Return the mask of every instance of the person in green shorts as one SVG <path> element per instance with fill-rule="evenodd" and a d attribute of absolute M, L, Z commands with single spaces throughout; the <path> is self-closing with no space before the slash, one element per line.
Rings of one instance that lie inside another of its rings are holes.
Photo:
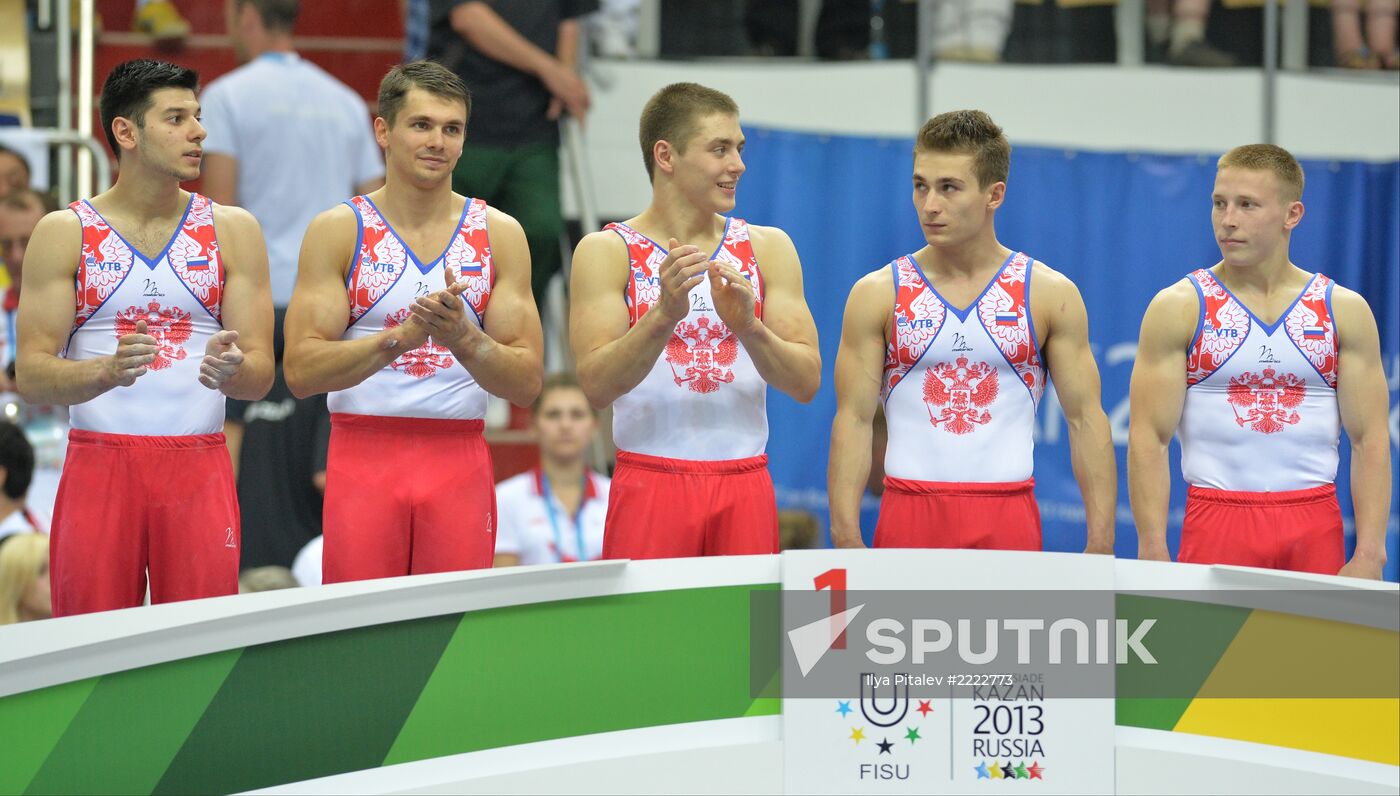
<path fill-rule="evenodd" d="M 464 149 L 453 175 L 453 191 L 480 199 L 518 219 L 525 232 L 532 261 L 532 288 L 537 305 L 542 303 L 545 289 L 561 265 L 560 238 L 564 228 L 560 201 L 558 120 L 564 112 L 582 122 L 590 102 L 588 87 L 576 72 L 580 17 L 597 9 L 597 0 L 430 0 L 430 29 L 426 56 L 456 72 L 470 88 L 474 102 Z"/>

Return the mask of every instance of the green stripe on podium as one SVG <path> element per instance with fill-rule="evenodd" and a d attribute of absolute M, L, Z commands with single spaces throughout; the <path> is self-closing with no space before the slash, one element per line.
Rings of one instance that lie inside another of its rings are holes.
<path fill-rule="evenodd" d="M 154 789 L 155 793 L 208 793 L 246 790 L 379 766 L 461 618 L 458 614 L 311 636 L 247 648 L 184 745 Z"/>
<path fill-rule="evenodd" d="M 746 716 L 755 704 L 749 693 L 749 585 L 643 593 L 510 607 L 466 615 L 383 764 L 387 765 L 551 739 L 635 728 Z"/>
<path fill-rule="evenodd" d="M 31 794 L 68 793 L 104 794 L 151 793 L 242 653 L 234 650 L 99 677 L 94 688 L 25 791 Z"/>
<path fill-rule="evenodd" d="M 1157 659 L 1157 664 L 1145 664 L 1130 654 L 1128 663 L 1116 666 L 1115 680 L 1117 724 L 1169 731 L 1173 729 L 1235 638 L 1252 611 L 1245 608 L 1156 597 L 1119 594 L 1116 599 L 1116 616 L 1133 627 L 1148 619 L 1158 620 L 1149 632 L 1150 648 Z"/>
<path fill-rule="evenodd" d="M 100 678 L 90 678 L 52 687 L 10 696 L 0 701 L 0 758 L 5 762 L 0 767 L 0 794 L 16 794 L 24 792 L 87 699 Z"/>

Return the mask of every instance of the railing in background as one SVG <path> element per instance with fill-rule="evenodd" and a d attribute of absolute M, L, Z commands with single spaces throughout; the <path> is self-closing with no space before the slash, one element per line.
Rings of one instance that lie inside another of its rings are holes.
<path fill-rule="evenodd" d="M 36 22 L 39 29 L 56 29 L 57 120 L 54 128 L 36 128 L 57 151 L 56 168 L 52 185 L 60 205 L 66 205 L 78 198 L 106 190 L 111 184 L 111 165 L 105 150 L 93 136 L 93 62 L 95 33 L 94 18 L 94 0 L 78 0 L 78 60 L 76 77 L 73 66 L 73 30 L 72 7 L 67 0 L 44 0 L 36 8 Z M 76 127 L 74 108 L 74 77 L 77 81 Z"/>
<path fill-rule="evenodd" d="M 1278 55 L 1278 39 L 1279 23 L 1278 4 L 1273 0 L 1265 0 L 1263 14 L 1264 20 L 1263 31 L 1263 88 L 1261 122 L 1261 142 L 1272 144 L 1276 143 L 1277 123 L 1277 76 L 1279 60 Z"/>
<path fill-rule="evenodd" d="M 1263 58 L 1261 88 L 1264 110 L 1260 120 L 1261 141 L 1274 142 L 1277 134 L 1277 75 L 1279 70 L 1301 71 L 1308 67 L 1309 11 L 1307 0 L 1267 0 L 1263 5 Z M 1140 67 L 1145 63 L 1144 40 L 1146 0 L 1118 0 L 1115 17 L 1117 61 L 1121 67 Z M 915 103 L 920 119 L 928 118 L 932 102 L 927 74 L 937 61 L 931 47 L 935 3 L 949 0 L 918 0 L 916 50 L 914 60 L 918 76 Z M 660 57 L 662 0 L 641 0 L 638 22 L 637 55 L 644 59 Z M 822 0 L 799 0 L 797 43 L 797 56 L 810 59 L 816 51 L 813 42 Z"/>
<path fill-rule="evenodd" d="M 92 138 L 94 61 L 93 56 L 95 34 L 94 19 L 94 0 L 79 0 L 79 31 L 78 40 L 79 50 L 77 82 L 77 133 L 87 141 Z M 92 196 L 92 151 L 85 147 L 77 152 L 76 198 Z M 99 147 L 97 151 L 97 159 L 103 161 L 107 159 Z M 54 0 L 62 6 L 66 0 Z"/>
<path fill-rule="evenodd" d="M 52 13 L 57 33 L 57 59 L 56 66 L 58 86 L 56 130 L 61 133 L 71 132 L 73 115 L 72 100 L 72 38 L 68 33 L 72 28 L 70 3 L 63 0 L 49 0 L 52 4 Z M 70 145 L 64 144 L 58 147 L 55 187 L 60 206 L 66 205 L 75 200 L 75 186 L 73 182 L 73 151 Z"/>
<path fill-rule="evenodd" d="M 1118 0 L 1115 15 L 1115 24 L 1118 65 L 1123 66 L 1140 66 L 1145 62 L 1144 41 L 1145 23 L 1145 0 Z"/>
<path fill-rule="evenodd" d="M 88 197 L 104 191 L 112 185 L 112 167 L 106 151 L 100 142 L 89 133 L 76 130 L 42 129 L 35 130 L 46 138 L 51 146 L 72 152 L 74 146 L 79 157 L 79 170 L 76 175 L 79 179 L 76 195 L 70 191 L 67 196 L 59 192 L 60 205 L 64 206 L 79 197 Z"/>
<path fill-rule="evenodd" d="M 932 41 L 934 5 L 935 0 L 919 0 L 917 22 L 918 30 L 916 44 L 917 93 L 915 105 L 919 110 L 916 121 L 920 124 L 931 116 L 932 99 L 930 95 L 929 75 L 933 64 Z"/>

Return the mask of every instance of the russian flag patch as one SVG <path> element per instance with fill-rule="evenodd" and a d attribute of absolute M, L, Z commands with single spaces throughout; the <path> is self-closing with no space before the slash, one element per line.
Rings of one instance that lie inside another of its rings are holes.
<path fill-rule="evenodd" d="M 186 271 L 207 271 L 209 268 L 209 262 L 208 258 L 193 258 L 186 261 Z"/>
<path fill-rule="evenodd" d="M 1305 326 L 1303 329 L 1303 337 L 1309 339 L 1320 339 L 1325 337 L 1325 329 L 1321 326 Z"/>
<path fill-rule="evenodd" d="M 995 323 L 999 326 L 1014 326 L 1018 324 L 1019 318 L 1018 314 L 1014 312 L 997 312 L 995 316 Z"/>

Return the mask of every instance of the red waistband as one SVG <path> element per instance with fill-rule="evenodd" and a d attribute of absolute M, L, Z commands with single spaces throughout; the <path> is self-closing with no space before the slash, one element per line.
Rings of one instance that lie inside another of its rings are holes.
<path fill-rule="evenodd" d="M 117 434 L 78 429 L 70 429 L 68 439 L 69 444 L 87 445 L 109 447 L 157 449 L 195 449 L 225 446 L 225 438 L 222 431 L 208 434 L 167 436 Z"/>
<path fill-rule="evenodd" d="M 723 475 L 755 471 L 766 468 L 768 460 L 766 453 L 753 457 L 739 459 L 702 461 L 665 458 L 619 450 L 617 454 L 617 464 L 619 469 L 625 467 L 661 472 L 696 475 Z"/>
<path fill-rule="evenodd" d="M 886 490 L 912 495 L 963 496 L 1006 496 L 1034 492 L 1034 477 L 1021 482 L 935 482 L 896 478 L 887 476 L 883 479 Z"/>
<path fill-rule="evenodd" d="M 1309 504 L 1323 502 L 1336 502 L 1336 484 L 1330 483 L 1308 489 L 1274 492 L 1255 492 L 1222 490 L 1190 485 L 1188 489 L 1188 500 L 1226 505 L 1247 506 L 1268 506 L 1272 507 Z"/>
<path fill-rule="evenodd" d="M 484 421 L 480 419 L 455 419 L 379 416 L 342 413 L 331 413 L 332 428 L 384 431 L 399 433 L 465 434 L 481 434 L 484 428 Z"/>

